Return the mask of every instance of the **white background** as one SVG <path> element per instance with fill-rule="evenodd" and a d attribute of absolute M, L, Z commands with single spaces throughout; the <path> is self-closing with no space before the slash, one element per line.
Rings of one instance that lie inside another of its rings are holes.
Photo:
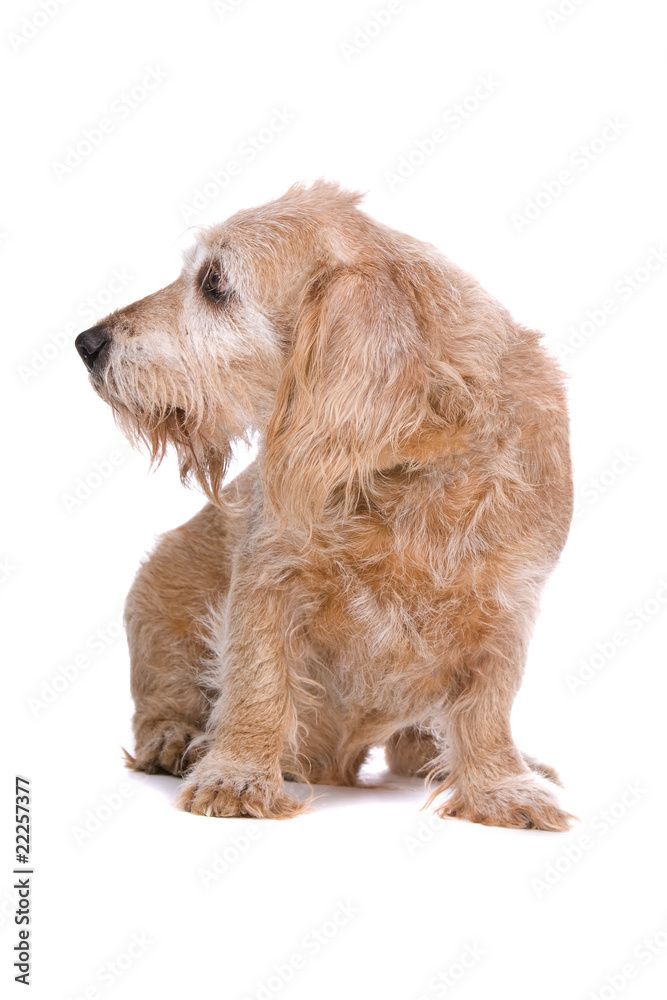
<path fill-rule="evenodd" d="M 387 3 L 236 0 L 236 9 L 217 13 L 212 2 L 73 0 L 46 19 L 36 1 L 3 5 L 2 241 L 4 518 L 0 555 L 4 653 L 1 912 L 2 980 L 13 977 L 13 774 L 30 775 L 34 797 L 33 997 L 170 997 L 401 998 L 658 998 L 667 978 L 667 909 L 665 905 L 665 541 L 665 292 L 664 15 L 658 3 L 585 0 L 557 22 L 554 3 L 412 0 L 381 27 L 363 28 Z M 286 823 L 204 819 L 175 811 L 177 779 L 133 775 L 123 769 L 119 746 L 130 741 L 129 659 L 117 619 L 137 564 L 156 536 L 194 514 L 203 498 L 180 487 L 173 460 L 149 476 L 146 457 L 130 453 L 89 385 L 72 337 L 108 312 L 172 281 L 190 224 L 211 223 L 319 175 L 368 192 L 365 206 L 378 219 L 437 245 L 483 282 L 524 324 L 542 329 L 568 371 L 578 513 L 561 563 L 549 585 L 513 720 L 517 744 L 561 770 L 564 803 L 582 822 L 566 835 L 484 828 L 457 821 L 433 824 L 420 786 L 322 791 L 311 814 Z M 231 158 L 243 168 L 192 220 L 180 208 Z M 99 145 L 59 179 L 56 165 L 106 116 L 113 124 Z M 275 107 L 295 117 L 252 161 L 239 150 L 271 120 Z M 447 137 L 400 183 L 387 176 L 439 126 Z M 128 113 L 117 108 L 152 67 L 167 77 Z M 295 954 L 303 965 L 284 985 L 273 967 L 286 968 Z M 227 859 L 227 869 L 204 885 L 217 853 Z M 481 77 L 495 81 L 492 97 L 473 98 Z M 74 506 L 68 498 L 91 476 L 94 489 Z M 118 463 L 103 481 L 95 468 L 115 452 Z M 115 270 L 131 276 L 115 295 L 107 292 Z M 151 942 L 127 959 L 133 933 Z M 572 182 L 559 191 L 554 179 L 567 169 Z M 309 934 L 325 925 L 322 947 Z M 466 100 L 466 121 L 452 108 Z"/>

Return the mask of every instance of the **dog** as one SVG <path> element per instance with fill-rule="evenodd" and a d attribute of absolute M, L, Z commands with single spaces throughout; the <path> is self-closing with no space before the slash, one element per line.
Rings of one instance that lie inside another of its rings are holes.
<path fill-rule="evenodd" d="M 429 777 L 438 815 L 505 827 L 566 831 L 574 817 L 563 810 L 546 779 L 559 784 L 557 772 L 518 750 L 511 736 L 510 713 L 522 676 L 541 591 L 565 544 L 572 515 L 572 480 L 564 377 L 536 331 L 522 327 L 475 280 L 431 246 L 377 223 L 358 208 L 360 196 L 320 180 L 200 232 L 171 285 L 113 313 L 75 339 L 95 391 L 110 405 L 122 432 L 159 462 L 169 445 L 176 450 L 182 481 L 194 480 L 209 501 L 198 515 L 164 536 L 139 571 L 125 604 L 136 744 L 130 767 L 184 776 L 177 805 L 198 815 L 287 818 L 309 807 L 287 792 L 284 778 L 331 785 L 353 785 L 371 747 L 383 747 L 391 772 Z M 257 459 L 231 483 L 224 483 L 234 441 L 257 441 Z"/>

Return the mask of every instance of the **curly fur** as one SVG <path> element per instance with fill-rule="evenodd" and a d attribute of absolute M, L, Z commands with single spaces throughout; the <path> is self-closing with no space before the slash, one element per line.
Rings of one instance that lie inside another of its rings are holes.
<path fill-rule="evenodd" d="M 353 784 L 370 747 L 383 746 L 396 773 L 430 773 L 439 784 L 430 798 L 450 793 L 438 812 L 488 824 L 564 831 L 571 821 L 543 780 L 556 772 L 517 751 L 510 732 L 510 708 L 520 684 L 541 590 L 564 545 L 573 509 L 564 379 L 535 332 L 519 325 L 479 284 L 432 247 L 377 223 L 358 210 L 358 196 L 320 181 L 199 233 L 178 280 L 166 288 L 111 315 L 102 324 L 109 341 L 90 377 L 131 441 L 145 443 L 157 462 L 170 444 L 177 450 L 183 479 L 194 478 L 210 501 L 193 520 L 165 536 L 139 572 L 125 605 L 136 710 L 134 767 L 185 774 L 180 807 L 204 815 L 290 816 L 306 807 L 284 791 L 284 774 L 319 783 Z M 240 477 L 222 486 L 234 439 L 259 440 L 258 458 Z"/>

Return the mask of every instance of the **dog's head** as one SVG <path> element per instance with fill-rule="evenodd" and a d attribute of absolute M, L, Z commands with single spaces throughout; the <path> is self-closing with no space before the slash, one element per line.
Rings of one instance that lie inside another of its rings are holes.
<path fill-rule="evenodd" d="M 144 442 L 158 461 L 170 443 L 177 449 L 182 477 L 194 476 L 211 500 L 217 499 L 234 440 L 260 434 L 266 490 L 276 507 L 307 520 L 330 504 L 351 504 L 370 487 L 373 477 L 402 463 L 426 461 L 444 449 L 470 400 L 470 388 L 480 360 L 456 333 L 461 291 L 452 284 L 448 263 L 428 247 L 377 224 L 357 209 L 357 196 L 320 181 L 309 188 L 293 187 L 285 196 L 258 209 L 240 212 L 223 224 L 201 232 L 193 248 L 185 255 L 182 273 L 173 284 L 117 312 L 77 337 L 76 344 L 97 392 L 110 404 L 122 429 L 133 442 Z M 446 323 L 450 337 L 441 336 Z"/>

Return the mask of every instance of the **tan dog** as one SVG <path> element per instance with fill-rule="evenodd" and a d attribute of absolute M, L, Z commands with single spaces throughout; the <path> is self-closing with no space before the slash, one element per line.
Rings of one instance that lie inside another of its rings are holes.
<path fill-rule="evenodd" d="M 558 780 L 554 770 L 522 754 L 511 740 L 510 709 L 520 684 L 540 592 L 566 540 L 573 506 L 564 378 L 534 332 L 522 327 L 470 277 L 430 246 L 378 224 L 357 209 L 358 197 L 321 181 L 201 232 L 175 283 L 115 313 L 76 339 L 94 385 L 132 442 L 145 442 L 156 460 L 170 443 L 178 453 L 183 478 L 194 477 L 211 502 L 187 524 L 165 535 L 139 572 L 125 605 L 131 657 L 136 769 L 186 775 L 178 803 L 186 810 L 212 816 L 286 817 L 306 808 L 283 790 L 283 775 L 329 784 L 353 784 L 370 747 L 383 746 L 394 773 L 431 773 L 450 794 L 437 811 L 492 825 L 565 831 L 571 819 L 539 776 Z M 232 440 L 259 437 L 259 457 L 236 481 L 222 487 Z"/>

